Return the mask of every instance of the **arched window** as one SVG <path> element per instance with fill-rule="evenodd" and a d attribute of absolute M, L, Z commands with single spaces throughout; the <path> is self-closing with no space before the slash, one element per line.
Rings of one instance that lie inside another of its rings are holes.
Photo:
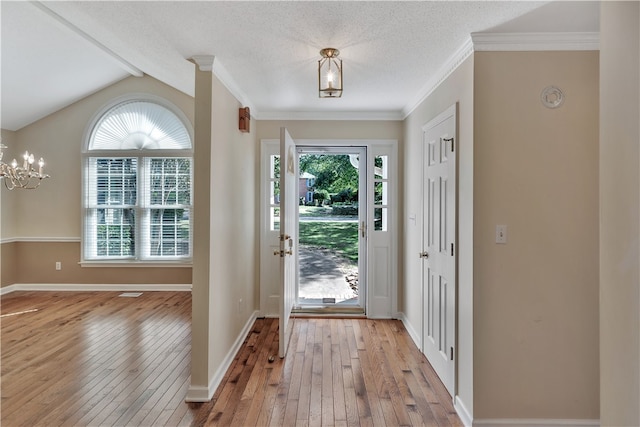
<path fill-rule="evenodd" d="M 192 235 L 192 143 L 187 121 L 163 103 L 153 100 L 135 99 L 122 102 L 106 110 L 97 120 L 91 130 L 84 155 L 84 187 L 83 208 L 84 212 L 83 261 L 170 262 L 191 261 Z"/>

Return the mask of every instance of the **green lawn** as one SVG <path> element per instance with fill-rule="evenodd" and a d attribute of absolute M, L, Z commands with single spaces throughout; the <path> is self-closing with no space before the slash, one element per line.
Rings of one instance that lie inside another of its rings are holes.
<path fill-rule="evenodd" d="M 332 250 L 338 255 L 340 255 L 356 264 L 358 257 L 358 223 L 336 222 L 299 222 L 299 244 L 303 245 L 324 248 Z"/>

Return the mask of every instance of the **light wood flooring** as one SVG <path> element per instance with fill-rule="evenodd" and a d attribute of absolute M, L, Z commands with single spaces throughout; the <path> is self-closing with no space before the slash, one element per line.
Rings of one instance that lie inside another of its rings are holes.
<path fill-rule="evenodd" d="M 146 292 L 136 298 L 119 297 L 120 292 L 14 292 L 1 297 L 1 426 L 142 426 L 215 425 L 232 426 L 333 425 L 337 426 L 398 425 L 462 426 L 453 408 L 450 397 L 424 357 L 417 349 L 399 321 L 355 319 L 296 318 L 289 356 L 269 362 L 269 355 L 277 355 L 278 319 L 258 319 L 211 401 L 203 404 L 185 404 L 184 399 L 189 385 L 191 296 L 189 292 Z"/>

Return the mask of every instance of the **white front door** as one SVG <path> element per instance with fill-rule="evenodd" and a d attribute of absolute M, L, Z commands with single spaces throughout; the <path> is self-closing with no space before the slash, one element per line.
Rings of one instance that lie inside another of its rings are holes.
<path fill-rule="evenodd" d="M 456 290 L 456 258 L 455 254 L 456 234 L 456 156 L 455 152 L 456 106 L 454 105 L 423 127 L 423 251 L 420 255 L 423 261 L 422 285 L 423 289 L 423 329 L 422 334 L 423 352 L 452 396 L 455 396 L 455 352 Z"/>
<path fill-rule="evenodd" d="M 281 128 L 280 143 L 280 189 L 281 193 L 280 206 L 280 244 L 279 248 L 280 264 L 280 279 L 281 283 L 280 294 L 279 325 L 279 358 L 285 357 L 293 325 L 290 320 L 291 312 L 295 303 L 296 293 L 296 260 L 294 244 L 298 242 L 296 217 L 297 213 L 298 190 L 297 155 L 294 141 L 285 128 Z"/>
<path fill-rule="evenodd" d="M 367 258 L 366 268 L 361 267 L 362 279 L 367 281 L 366 294 L 359 295 L 360 302 L 364 304 L 367 316 L 371 318 L 391 318 L 397 314 L 397 213 L 395 208 L 398 204 L 397 193 L 397 140 L 296 140 L 296 145 L 320 147 L 332 146 L 341 147 L 366 147 L 367 177 L 366 184 L 367 208 L 365 235 Z M 275 251 L 279 255 L 281 234 L 293 235 L 291 231 L 283 232 L 280 225 L 285 215 L 281 203 L 284 198 L 281 186 L 281 176 L 285 171 L 286 153 L 281 160 L 279 139 L 261 140 L 261 185 L 260 195 L 261 201 L 260 236 L 260 315 L 267 317 L 281 317 L 282 285 L 281 258 L 273 255 Z M 298 250 L 294 242 L 294 254 Z M 297 182 L 293 187 L 300 188 Z M 289 225 L 295 224 L 289 221 Z"/>

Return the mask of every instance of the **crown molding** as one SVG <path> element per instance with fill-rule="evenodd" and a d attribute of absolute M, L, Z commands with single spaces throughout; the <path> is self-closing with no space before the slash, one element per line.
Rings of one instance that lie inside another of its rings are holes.
<path fill-rule="evenodd" d="M 576 51 L 599 50 L 599 32 L 549 32 L 547 33 L 473 33 L 421 89 L 415 99 L 403 109 L 402 120 L 410 114 L 429 96 L 434 92 L 437 87 L 473 53 L 479 51 Z"/>
<path fill-rule="evenodd" d="M 413 100 L 406 105 L 401 111 L 384 111 L 372 112 L 362 111 L 344 112 L 328 111 L 318 112 L 258 111 L 247 96 L 219 61 L 214 61 L 212 56 L 195 56 L 191 59 L 204 71 L 212 71 L 222 83 L 240 103 L 250 107 L 252 116 L 257 120 L 385 120 L 397 121 L 403 120 L 410 114 L 427 98 L 470 56 L 475 52 L 488 51 L 576 51 L 599 50 L 599 32 L 549 32 L 547 33 L 472 33 L 468 39 L 457 49 L 417 93 Z M 205 70 L 199 59 L 211 58 L 210 68 Z"/>
<path fill-rule="evenodd" d="M 249 107 L 253 116 L 255 116 L 255 110 L 254 106 L 248 97 L 235 81 L 231 75 L 214 55 L 194 55 L 189 59 L 194 63 L 195 63 L 200 71 L 207 72 L 212 72 L 231 94 L 243 105 Z"/>
<path fill-rule="evenodd" d="M 407 105 L 403 110 L 403 115 L 402 119 L 404 119 L 412 112 L 429 96 L 434 92 L 437 87 L 459 67 L 474 51 L 474 46 L 470 37 L 468 38 L 432 77 L 428 81 L 421 89 L 413 101 L 407 104 Z"/>
<path fill-rule="evenodd" d="M 227 89 L 242 105 L 250 108 L 251 115 L 255 116 L 257 112 L 254 105 L 244 91 L 240 87 L 219 60 L 218 61 L 214 61 L 212 70 L 214 74 Z"/>
<path fill-rule="evenodd" d="M 215 56 L 211 55 L 195 55 L 190 58 L 197 66 L 199 70 L 205 72 L 213 70 L 213 66 L 215 61 Z"/>
<path fill-rule="evenodd" d="M 399 121 L 403 120 L 402 111 L 349 111 L 342 112 L 338 111 L 302 112 L 276 112 L 262 112 L 255 115 L 257 120 L 347 120 L 351 120 L 372 121 L 376 120 L 387 121 Z"/>
<path fill-rule="evenodd" d="M 549 32 L 547 33 L 472 33 L 471 37 L 475 51 L 569 51 L 592 50 L 599 50 L 599 32 Z"/>

